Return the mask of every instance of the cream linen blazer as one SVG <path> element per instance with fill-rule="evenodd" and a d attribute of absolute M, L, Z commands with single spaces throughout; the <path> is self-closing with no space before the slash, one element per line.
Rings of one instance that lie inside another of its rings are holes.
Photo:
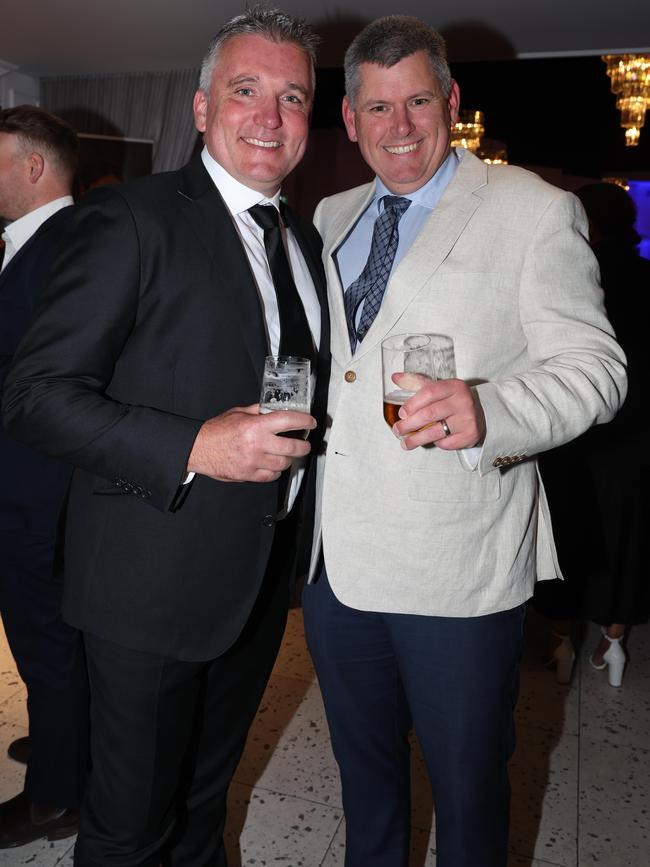
<path fill-rule="evenodd" d="M 586 240 L 586 220 L 577 198 L 513 166 L 487 166 L 468 151 L 459 150 L 460 165 L 432 215 L 391 278 L 379 313 L 362 343 L 351 353 L 344 312 L 343 291 L 333 255 L 372 198 L 373 183 L 322 200 L 313 219 L 323 238 L 332 331 L 332 360 L 325 455 L 318 458 L 316 528 L 310 575 L 313 581 L 321 543 L 331 585 L 337 598 L 350 607 L 371 611 L 450 616 L 477 616 L 511 608 L 530 598 L 535 580 L 559 576 L 549 514 L 534 455 L 572 439 L 593 424 L 610 421 L 626 396 L 625 359 L 605 315 L 597 265 Z M 458 377 L 475 385 L 487 420 L 487 434 L 475 469 L 470 469 L 460 454 L 431 447 L 405 452 L 382 417 L 381 342 L 387 335 L 406 332 L 440 333 L 453 336 Z"/>

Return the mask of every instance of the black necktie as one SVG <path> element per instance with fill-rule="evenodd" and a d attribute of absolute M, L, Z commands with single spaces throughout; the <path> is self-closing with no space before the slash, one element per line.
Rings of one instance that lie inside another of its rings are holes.
<path fill-rule="evenodd" d="M 310 359 L 313 365 L 315 361 L 314 347 L 308 322 L 302 302 L 294 281 L 285 248 L 280 227 L 280 216 L 277 208 L 271 205 L 256 205 L 248 209 L 255 222 L 264 230 L 264 243 L 277 299 L 280 325 L 280 335 L 279 354 L 296 356 Z"/>
<path fill-rule="evenodd" d="M 301 299 L 296 287 L 288 260 L 280 227 L 280 214 L 275 206 L 258 204 L 248 209 L 253 219 L 264 230 L 264 244 L 277 299 L 280 327 L 279 354 L 295 356 L 310 359 L 314 369 L 315 355 L 311 332 Z M 290 470 L 285 470 L 280 477 L 278 487 L 278 511 L 282 512 L 285 507 L 290 476 Z"/>

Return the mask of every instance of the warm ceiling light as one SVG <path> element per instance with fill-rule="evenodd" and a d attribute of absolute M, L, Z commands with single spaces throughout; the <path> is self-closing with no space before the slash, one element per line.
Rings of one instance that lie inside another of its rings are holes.
<path fill-rule="evenodd" d="M 627 192 L 629 192 L 630 187 L 627 179 L 618 177 L 608 176 L 610 177 L 603 177 L 602 181 L 606 183 L 610 183 L 619 186 Z"/>
<path fill-rule="evenodd" d="M 627 146 L 637 146 L 640 135 L 640 130 L 644 124 L 646 111 L 650 106 L 650 54 L 634 55 L 625 54 L 621 55 L 606 55 L 601 58 L 607 64 L 607 73 L 611 80 L 611 90 L 617 97 L 616 106 L 621 112 L 621 125 L 625 130 L 625 142 Z"/>
<path fill-rule="evenodd" d="M 474 110 L 467 110 L 459 113 L 458 121 L 452 126 L 451 135 L 451 146 L 465 148 L 473 152 L 477 150 L 484 132 L 484 116 L 482 111 Z"/>
<path fill-rule="evenodd" d="M 493 165 L 508 164 L 507 149 L 505 143 L 495 139 L 483 138 L 480 146 L 476 154 L 485 163 Z"/>

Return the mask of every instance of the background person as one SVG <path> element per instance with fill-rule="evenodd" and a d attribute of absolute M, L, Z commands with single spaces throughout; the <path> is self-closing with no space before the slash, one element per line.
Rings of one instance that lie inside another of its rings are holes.
<path fill-rule="evenodd" d="M 41 837 L 62 838 L 75 834 L 88 765 L 88 690 L 80 632 L 62 621 L 63 565 L 57 528 L 72 469 L 63 461 L 50 459 L 15 441 L 0 427 L 0 609 L 7 640 L 27 690 L 29 735 L 9 744 L 9 756 L 27 764 L 24 790 L 0 806 L 0 848 L 19 846 Z M 0 217 L 10 221 L 4 231 L 5 250 L 0 272 L 0 388 L 49 276 L 52 262 L 63 246 L 64 230 L 72 212 L 71 186 L 77 163 L 78 141 L 75 131 L 64 121 L 32 105 L 23 105 L 0 111 Z"/>
<path fill-rule="evenodd" d="M 587 222 L 576 198 L 513 166 L 488 167 L 468 151 L 450 151 L 450 129 L 458 115 L 459 87 L 450 77 L 441 36 L 411 16 L 393 16 L 374 21 L 357 36 L 346 53 L 343 114 L 347 132 L 377 176 L 374 182 L 322 201 L 314 218 L 323 238 L 332 325 L 332 365 L 326 459 L 319 459 L 319 509 L 310 583 L 303 596 L 307 637 L 323 693 L 335 753 L 341 772 L 346 823 L 346 867 L 406 867 L 409 859 L 409 729 L 414 723 L 434 790 L 437 867 L 504 867 L 507 860 L 509 797 L 507 763 L 514 745 L 513 710 L 517 689 L 524 607 L 536 580 L 556 577 L 557 566 L 546 502 L 539 482 L 535 455 L 580 434 L 589 425 L 610 420 L 626 392 L 623 358 L 604 313 L 595 260 L 584 238 Z M 444 333 L 454 338 L 458 379 L 427 382 L 405 404 L 392 431 L 382 415 L 381 342 L 389 333 Z"/>
<path fill-rule="evenodd" d="M 277 433 L 317 426 L 312 416 L 292 411 L 260 415 L 258 405 L 264 360 L 268 353 L 312 354 L 318 375 L 313 413 L 322 420 L 329 339 L 319 240 L 314 228 L 288 209 L 282 231 L 296 285 L 273 286 L 262 230 L 248 209 L 259 205 L 276 214 L 282 180 L 305 153 L 314 82 L 314 37 L 308 26 L 279 11 L 257 6 L 220 27 L 204 59 L 194 105 L 195 124 L 204 137 L 205 150 L 183 169 L 88 193 L 73 220 L 71 238 L 9 377 L 4 412 L 14 435 L 75 464 L 68 515 L 65 617 L 84 631 L 92 689 L 92 770 L 75 853 L 76 866 L 224 865 L 223 834 L 227 788 L 276 656 L 285 625 L 299 518 L 309 524 L 304 468 L 295 472 L 287 500 L 279 503 L 280 475 L 310 452 L 310 443 Z M 304 332 L 284 325 L 286 316 L 300 319 Z"/>
<path fill-rule="evenodd" d="M 644 439 L 645 390 L 650 372 L 646 329 L 650 316 L 650 262 L 638 255 L 639 236 L 635 229 L 636 211 L 633 200 L 622 188 L 611 183 L 593 183 L 576 190 L 589 220 L 589 240 L 599 264 L 608 315 L 627 358 L 629 389 L 625 404 L 612 423 L 589 431 L 579 439 L 543 456 L 540 464 L 549 500 L 560 565 L 567 580 L 542 583 L 535 588 L 534 607 L 551 620 L 553 633 L 550 660 L 560 682 L 569 681 L 575 654 L 570 634 L 573 620 L 586 618 L 601 625 L 604 636 L 588 658 L 597 669 L 607 668 L 609 684 L 620 687 L 627 656 L 621 643 L 629 625 L 647 622 L 650 612 L 650 582 L 647 569 L 650 514 L 647 493 L 650 471 Z"/>

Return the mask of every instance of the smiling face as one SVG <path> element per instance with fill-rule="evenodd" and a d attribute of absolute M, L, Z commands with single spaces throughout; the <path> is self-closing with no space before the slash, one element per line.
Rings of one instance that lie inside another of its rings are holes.
<path fill-rule="evenodd" d="M 459 89 L 454 81 L 448 97 L 444 97 L 439 82 L 432 72 L 426 53 L 420 51 L 406 57 L 389 68 L 373 63 L 362 63 L 359 68 L 359 86 L 353 110 L 347 96 L 343 102 L 343 115 L 349 138 L 358 142 L 363 157 L 390 191 L 396 194 L 406 194 L 417 190 L 431 179 L 449 153 L 452 124 L 458 119 Z"/>
<path fill-rule="evenodd" d="M 243 184 L 268 196 L 275 194 L 286 176 L 300 160 L 306 147 L 310 115 L 313 99 L 312 73 L 310 59 L 298 45 L 288 42 L 274 42 L 258 35 L 242 35 L 230 38 L 222 47 L 213 72 L 209 96 L 199 89 L 194 97 L 194 115 L 197 129 L 204 134 L 204 142 L 211 156 L 230 174 Z"/>

